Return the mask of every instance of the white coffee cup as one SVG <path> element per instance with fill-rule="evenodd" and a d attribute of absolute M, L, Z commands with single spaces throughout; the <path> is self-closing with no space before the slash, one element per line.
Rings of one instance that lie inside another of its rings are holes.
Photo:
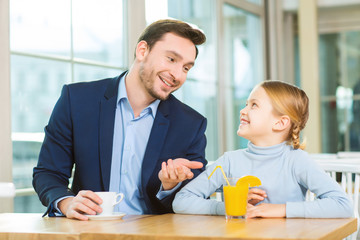
<path fill-rule="evenodd" d="M 103 203 L 99 206 L 101 207 L 103 211 L 102 212 L 97 214 L 97 215 L 106 216 L 113 215 L 114 206 L 118 204 L 123 200 L 125 194 L 121 193 L 116 194 L 116 192 L 95 192 L 103 201 Z M 117 198 L 121 197 L 120 198 L 120 199 Z"/>

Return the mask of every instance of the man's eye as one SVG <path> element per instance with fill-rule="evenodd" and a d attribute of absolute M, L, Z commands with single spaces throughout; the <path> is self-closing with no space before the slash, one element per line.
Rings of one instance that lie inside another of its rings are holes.
<path fill-rule="evenodd" d="M 170 57 L 168 57 L 168 59 L 170 62 L 174 62 L 176 60 L 174 58 Z"/>
<path fill-rule="evenodd" d="M 184 71 L 187 72 L 191 69 L 188 67 L 184 67 Z"/>

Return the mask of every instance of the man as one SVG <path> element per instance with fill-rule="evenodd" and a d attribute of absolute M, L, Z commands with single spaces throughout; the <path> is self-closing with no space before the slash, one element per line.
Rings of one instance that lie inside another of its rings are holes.
<path fill-rule="evenodd" d="M 45 129 L 45 137 L 39 157 L 38 165 L 34 168 L 33 185 L 43 204 L 48 207 L 47 212 L 50 216 L 62 216 L 88 221 L 86 214 L 92 215 L 103 211 L 99 205 L 103 201 L 93 192 L 98 191 L 111 191 L 124 193 L 125 197 L 117 210 L 130 214 L 155 214 L 172 212 L 172 203 L 175 193 L 191 179 L 203 171 L 206 164 L 205 155 L 206 138 L 204 133 L 206 128 L 206 119 L 194 110 L 177 100 L 171 93 L 180 88 L 185 81 L 189 70 L 193 67 L 198 51 L 196 45 L 204 43 L 206 39 L 203 33 L 183 22 L 175 20 L 160 20 L 148 26 L 140 37 L 135 52 L 135 59 L 129 71 L 114 78 L 91 82 L 65 85 L 48 123 Z M 75 168 L 71 190 L 68 186 L 74 164 Z"/>

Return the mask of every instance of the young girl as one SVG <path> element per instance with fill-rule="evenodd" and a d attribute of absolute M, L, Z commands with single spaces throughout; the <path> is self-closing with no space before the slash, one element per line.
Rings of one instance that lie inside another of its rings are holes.
<path fill-rule="evenodd" d="M 240 111 L 240 123 L 237 133 L 240 136 L 249 140 L 248 148 L 227 152 L 195 179 L 186 185 L 176 196 L 173 202 L 173 209 L 176 213 L 199 214 L 224 215 L 225 211 L 224 203 L 209 199 L 209 196 L 226 183 L 220 170 L 216 171 L 208 181 L 209 176 L 216 166 L 221 165 L 227 177 L 241 177 L 245 175 L 253 175 L 259 178 L 263 184 L 258 188 L 253 188 L 249 191 L 248 200 L 247 218 L 258 217 L 315 218 L 345 218 L 353 216 L 353 211 L 350 201 L 341 187 L 322 170 L 309 156 L 304 150 L 304 145 L 300 144 L 299 135 L 308 120 L 308 109 L 309 101 L 304 91 L 292 85 L 278 81 L 265 81 L 254 88 L 247 101 L 246 107 Z M 305 202 L 305 196 L 308 189 L 317 195 L 317 200 Z"/>

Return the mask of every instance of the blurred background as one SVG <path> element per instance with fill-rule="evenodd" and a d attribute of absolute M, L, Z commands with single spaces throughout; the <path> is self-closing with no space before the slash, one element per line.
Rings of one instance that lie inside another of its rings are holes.
<path fill-rule="evenodd" d="M 239 112 L 244 106 L 251 89 L 262 80 L 277 79 L 295 84 L 306 90 L 311 102 L 310 118 L 302 137 L 307 140 L 307 151 L 311 153 L 336 153 L 340 151 L 360 151 L 360 0 L 159 0 L 0 0 L 0 106 L 2 110 L 0 129 L 0 181 L 12 181 L 16 187 L 16 197 L 1 204 L 0 210 L 8 212 L 44 212 L 45 210 L 32 189 L 32 169 L 36 165 L 39 152 L 44 136 L 44 129 L 63 85 L 74 82 L 94 80 L 118 75 L 131 65 L 137 39 L 142 30 L 153 21 L 164 18 L 176 18 L 192 24 L 203 30 L 207 37 L 207 42 L 199 48 L 199 54 L 194 68 L 190 71 L 187 81 L 181 89 L 175 93 L 178 98 L 208 118 L 206 159 L 213 162 L 225 151 L 246 147 L 248 141 L 235 135 L 239 122 Z"/>

